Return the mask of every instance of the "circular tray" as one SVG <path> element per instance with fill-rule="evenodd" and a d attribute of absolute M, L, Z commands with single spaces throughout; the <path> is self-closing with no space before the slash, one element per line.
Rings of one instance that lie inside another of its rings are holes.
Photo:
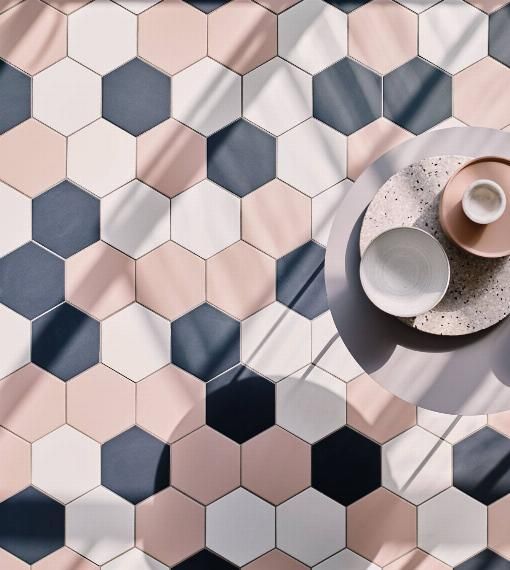
<path fill-rule="evenodd" d="M 380 189 L 368 207 L 363 222 L 360 235 L 360 252 L 364 252 L 370 241 L 382 232 L 392 227 L 409 226 L 421 228 L 436 237 L 444 247 L 450 261 L 451 277 L 449 288 L 443 300 L 432 310 L 420 316 L 401 320 L 410 326 L 428 333 L 453 336 L 464 335 L 485 329 L 497 323 L 510 314 L 510 263 L 508 258 L 489 259 L 476 256 L 459 249 L 447 238 L 440 225 L 438 211 L 441 191 L 452 174 L 461 166 L 470 162 L 470 158 L 458 156 L 443 156 L 424 159 L 394 174 Z"/>
<path fill-rule="evenodd" d="M 466 163 L 452 176 L 446 185 L 440 203 L 440 220 L 444 231 L 450 239 L 463 249 L 475 255 L 492 258 L 510 255 L 510 161 L 496 157 L 482 157 Z M 508 206 L 499 220 L 487 225 L 475 224 L 464 215 L 461 204 L 464 191 L 476 179 L 488 179 L 496 181 L 503 189 L 507 197 Z"/>

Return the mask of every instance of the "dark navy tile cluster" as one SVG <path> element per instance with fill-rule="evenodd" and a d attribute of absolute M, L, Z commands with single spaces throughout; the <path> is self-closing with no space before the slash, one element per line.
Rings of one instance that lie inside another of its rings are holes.
<path fill-rule="evenodd" d="M 205 13 L 209 13 L 225 4 L 230 0 L 184 0 L 189 4 L 200 10 Z"/>
<path fill-rule="evenodd" d="M 379 445 L 348 427 L 344 427 L 312 446 L 312 486 L 331 498 L 346 506 L 363 497 L 381 486 L 381 450 Z"/>
<path fill-rule="evenodd" d="M 455 567 L 455 570 L 510 570 L 510 561 L 507 560 L 499 556 L 493 551 L 486 549 L 470 559 Z"/>
<path fill-rule="evenodd" d="M 276 139 L 271 135 L 242 119 L 239 120 L 215 133 L 207 139 L 207 166 L 208 178 L 239 196 L 243 197 L 276 177 Z"/>
<path fill-rule="evenodd" d="M 65 275 L 65 262 L 33 242 L 29 242 L 0 259 L 0 302 L 29 319 L 33 319 L 64 301 Z"/>
<path fill-rule="evenodd" d="M 241 365 L 216 378 L 207 384 L 206 391 L 206 423 L 210 426 L 238 443 L 243 443 L 258 434 L 275 424 L 275 384 Z"/>
<path fill-rule="evenodd" d="M 452 112 L 452 79 L 447 73 L 421 58 L 417 57 L 384 76 L 384 116 L 414 134 L 420 134 L 451 116 Z"/>
<path fill-rule="evenodd" d="M 492 13 L 489 18 L 489 55 L 495 59 L 508 66 L 510 66 L 510 43 L 508 40 L 508 32 L 510 24 L 510 4 L 507 5 Z"/>
<path fill-rule="evenodd" d="M 310 241 L 277 260 L 277 300 L 307 318 L 312 319 L 324 312 L 328 309 L 328 304 L 325 286 L 324 273 L 325 248 L 312 241 Z"/>
<path fill-rule="evenodd" d="M 31 114 L 31 80 L 29 76 L 16 69 L 4 61 L 0 59 L 0 135 L 29 118 Z"/>
<path fill-rule="evenodd" d="M 102 485 L 134 504 L 143 500 L 169 486 L 170 462 L 170 446 L 137 427 L 133 427 L 103 444 L 101 451 L 101 481 Z"/>
<path fill-rule="evenodd" d="M 34 563 L 64 546 L 65 534 L 65 507 L 49 497 L 32 487 L 28 487 L 19 493 L 0 503 L 0 547 L 29 564 Z"/>
<path fill-rule="evenodd" d="M 32 362 L 51 373 L 62 380 L 66 381 L 99 362 L 99 346 L 100 338 L 99 323 L 71 305 L 63 303 L 32 322 Z"/>
<path fill-rule="evenodd" d="M 497 432 L 486 426 L 454 446 L 453 457 L 453 484 L 457 488 L 481 502 L 487 505 L 510 493 L 510 440 Z"/>
<path fill-rule="evenodd" d="M 346 13 L 349 13 L 365 4 L 371 0 L 325 0 L 330 4 L 341 10 Z"/>
<path fill-rule="evenodd" d="M 207 381 L 238 364 L 240 360 L 240 323 L 207 303 L 204 303 L 192 311 L 179 318 L 171 324 L 171 354 L 173 363 L 202 380 Z"/>
<path fill-rule="evenodd" d="M 236 570 L 238 567 L 219 557 L 210 551 L 206 550 L 202 550 L 188 559 L 173 567 L 173 570 Z"/>
<path fill-rule="evenodd" d="M 381 116 L 382 112 L 382 78 L 374 72 L 353 60 L 346 57 L 313 77 L 313 116 L 320 120 L 343 134 L 349 135 Z"/>
<path fill-rule="evenodd" d="M 32 200 L 32 215 L 33 239 L 64 258 L 68 257 L 100 239 L 100 203 L 98 199 L 77 187 L 69 181 L 65 181 Z"/>
<path fill-rule="evenodd" d="M 103 89 L 102 115 L 106 119 L 135 136 L 139 135 L 167 119 L 170 115 L 170 77 L 164 74 L 141 60 L 136 58 L 103 77 L 102 81 Z"/>

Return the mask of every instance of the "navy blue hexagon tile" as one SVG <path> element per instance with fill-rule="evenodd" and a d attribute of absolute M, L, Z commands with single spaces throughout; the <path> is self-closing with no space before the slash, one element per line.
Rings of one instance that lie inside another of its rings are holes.
<path fill-rule="evenodd" d="M 325 248 L 312 241 L 310 241 L 277 260 L 277 300 L 309 319 L 313 319 L 328 309 L 328 305 L 325 286 L 324 271 Z"/>
<path fill-rule="evenodd" d="M 65 507 L 49 497 L 32 487 L 29 487 L 0 503 L 0 547 L 29 564 L 34 563 L 64 546 L 65 534 Z"/>
<path fill-rule="evenodd" d="M 381 486 L 381 450 L 379 445 L 348 427 L 343 427 L 312 446 L 312 486 L 319 491 L 346 506 L 354 502 Z"/>
<path fill-rule="evenodd" d="M 240 360 L 240 323 L 207 303 L 205 303 L 171 323 L 171 358 L 173 363 L 202 380 L 207 381 L 238 364 Z"/>
<path fill-rule="evenodd" d="M 4 61 L 0 59 L 0 135 L 29 118 L 31 114 L 31 80 L 29 76 L 16 69 Z"/>
<path fill-rule="evenodd" d="M 33 319 L 64 301 L 65 275 L 64 261 L 49 252 L 33 242 L 29 242 L 0 259 L 0 302 L 29 319 Z"/>
<path fill-rule="evenodd" d="M 508 40 L 508 32 L 510 24 L 510 4 L 507 5 L 492 13 L 489 18 L 489 55 L 504 64 L 510 67 L 510 43 Z"/>
<path fill-rule="evenodd" d="M 243 366 L 239 365 L 211 381 L 206 385 L 206 423 L 210 426 L 238 443 L 243 443 L 275 424 L 275 385 L 270 381 Z"/>
<path fill-rule="evenodd" d="M 133 135 L 137 136 L 166 120 L 170 115 L 170 78 L 166 75 L 139 59 L 135 58 L 103 77 L 102 82 L 103 89 L 102 104 L 102 114 L 104 118 Z"/>
<path fill-rule="evenodd" d="M 189 4 L 200 10 L 205 13 L 209 13 L 221 6 L 227 3 L 230 0 L 184 0 Z"/>
<path fill-rule="evenodd" d="M 453 457 L 453 485 L 475 499 L 487 505 L 510 493 L 510 439 L 487 427 L 486 427 L 458 443 L 454 446 Z"/>
<path fill-rule="evenodd" d="M 276 138 L 241 118 L 235 122 L 212 135 L 207 140 L 207 166 L 208 178 L 241 197 L 246 195 L 276 177 Z"/>
<path fill-rule="evenodd" d="M 66 381 L 97 363 L 99 359 L 99 323 L 71 305 L 63 303 L 32 322 L 32 362 L 61 379 Z"/>
<path fill-rule="evenodd" d="M 135 426 L 103 444 L 101 451 L 101 484 L 135 505 L 148 497 L 169 486 L 170 462 L 170 446 L 139 428 Z"/>
<path fill-rule="evenodd" d="M 365 4 L 371 0 L 325 0 L 325 1 L 346 13 L 349 13 Z"/>
<path fill-rule="evenodd" d="M 322 71 L 313 78 L 313 116 L 341 133 L 349 135 L 381 116 L 382 112 L 382 78 L 374 72 L 350 58 L 344 58 L 338 62 Z"/>
<path fill-rule="evenodd" d="M 414 134 L 421 134 L 452 115 L 452 78 L 447 73 L 421 58 L 416 57 L 384 76 L 383 82 L 384 90 L 383 110 L 384 116 Z"/>
<path fill-rule="evenodd" d="M 32 217 L 33 239 L 64 258 L 68 257 L 100 239 L 100 203 L 97 198 L 80 189 L 68 181 L 64 181 L 51 189 L 35 198 L 32 202 Z"/>
<path fill-rule="evenodd" d="M 510 570 L 510 561 L 507 560 L 501 557 L 491 550 L 486 549 L 475 556 L 455 567 L 455 570 Z"/>
<path fill-rule="evenodd" d="M 235 570 L 238 568 L 226 560 L 216 555 L 212 552 L 207 550 L 203 550 L 172 568 L 175 570 Z"/>

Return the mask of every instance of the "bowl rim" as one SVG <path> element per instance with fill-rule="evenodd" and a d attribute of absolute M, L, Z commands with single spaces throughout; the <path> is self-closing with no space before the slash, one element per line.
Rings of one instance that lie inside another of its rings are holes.
<path fill-rule="evenodd" d="M 437 238 L 428 232 L 420 228 L 409 226 L 399 226 L 385 230 L 373 238 L 366 247 L 361 257 L 359 267 L 359 275 L 361 284 L 366 296 L 377 308 L 386 313 L 396 317 L 405 318 L 415 317 L 428 312 L 438 305 L 444 297 L 449 287 L 451 275 L 451 269 L 449 260 L 445 250 Z M 362 268 L 367 253 L 373 244 L 384 235 L 396 231 L 408 231 L 419 232 L 434 242 L 441 252 L 446 263 L 446 281 L 444 289 L 435 301 L 435 302 L 419 313 L 411 313 L 401 312 L 397 313 L 388 311 L 380 306 L 370 295 L 365 288 L 366 281 L 363 276 Z"/>

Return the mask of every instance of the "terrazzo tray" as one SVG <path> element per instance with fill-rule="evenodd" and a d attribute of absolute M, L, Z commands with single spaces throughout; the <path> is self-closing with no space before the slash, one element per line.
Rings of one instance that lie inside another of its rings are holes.
<path fill-rule="evenodd" d="M 452 174 L 471 158 L 460 156 L 439 156 L 424 159 L 396 173 L 382 186 L 367 209 L 360 233 L 360 251 L 362 255 L 372 239 L 390 227 L 409 226 L 421 228 L 436 237 L 443 246 L 449 258 L 451 269 L 450 285 L 442 301 L 431 311 L 413 318 L 400 319 L 406 324 L 427 333 L 454 336 L 468 334 L 491 327 L 510 314 L 510 257 L 491 259 L 478 257 L 462 250 L 449 240 L 441 228 L 438 212 L 441 192 Z"/>

